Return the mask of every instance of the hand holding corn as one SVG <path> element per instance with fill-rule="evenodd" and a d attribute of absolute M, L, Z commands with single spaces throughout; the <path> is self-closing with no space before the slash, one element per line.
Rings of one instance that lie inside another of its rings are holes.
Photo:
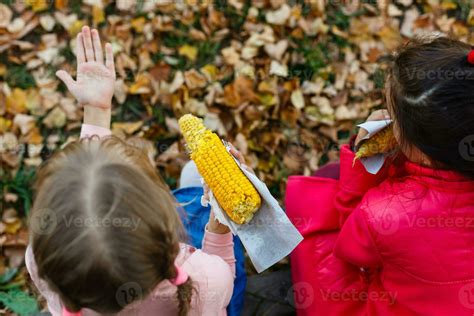
<path fill-rule="evenodd" d="M 356 142 L 357 149 L 356 154 L 354 161 L 358 159 L 363 158 L 374 156 L 380 154 L 391 152 L 397 146 L 397 142 L 393 133 L 393 126 L 390 124 L 385 128 L 374 135 L 371 138 L 366 140 L 361 140 L 367 135 L 367 131 L 361 128 L 357 137 Z M 387 110 L 379 110 L 372 113 L 367 120 L 368 121 L 386 120 L 391 119 Z"/>
<path fill-rule="evenodd" d="M 222 142 L 216 134 L 205 128 L 202 122 L 202 120 L 188 113 L 179 119 L 179 124 L 182 132 L 190 152 L 191 159 L 195 162 L 198 169 L 205 181 L 209 186 L 220 205 L 230 218 L 233 221 L 238 224 L 248 223 L 261 206 L 261 198 L 254 186 L 243 173 Z"/>

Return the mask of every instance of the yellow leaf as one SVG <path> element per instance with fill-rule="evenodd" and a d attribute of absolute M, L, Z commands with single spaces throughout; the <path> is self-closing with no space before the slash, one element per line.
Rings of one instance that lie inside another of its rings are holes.
<path fill-rule="evenodd" d="M 55 7 L 57 10 L 61 10 L 66 8 L 68 5 L 68 0 L 55 0 Z"/>
<path fill-rule="evenodd" d="M 80 20 L 76 20 L 78 21 L 73 22 L 69 28 L 68 31 L 71 36 L 75 36 L 76 35 L 81 31 L 83 26 L 85 25 L 84 21 Z"/>
<path fill-rule="evenodd" d="M 461 37 L 465 36 L 469 34 L 469 30 L 462 22 L 456 21 L 452 26 L 452 30 L 453 34 L 457 37 Z"/>
<path fill-rule="evenodd" d="M 29 144 L 35 144 L 37 145 L 42 144 L 43 140 L 43 138 L 41 135 L 38 127 L 33 127 L 25 138 L 25 141 Z"/>
<path fill-rule="evenodd" d="M 135 122 L 116 122 L 112 124 L 112 130 L 114 134 L 117 133 L 121 133 L 121 132 L 129 135 L 132 134 L 138 130 L 142 127 L 143 123 L 142 121 L 139 121 Z"/>
<path fill-rule="evenodd" d="M 49 1 L 47 0 L 26 0 L 27 5 L 31 6 L 31 7 L 34 12 L 39 12 L 48 9 L 49 5 Z"/>
<path fill-rule="evenodd" d="M 208 64 L 206 65 L 200 69 L 202 73 L 206 76 L 209 81 L 211 82 L 215 81 L 219 72 L 218 68 L 214 65 L 212 64 Z"/>
<path fill-rule="evenodd" d="M 5 65 L 4 64 L 0 64 L 0 76 L 6 75 L 5 74 L 7 69 Z"/>
<path fill-rule="evenodd" d="M 402 42 L 402 38 L 398 29 L 397 30 L 389 26 L 385 26 L 376 34 L 379 35 L 386 48 L 390 50 L 396 49 L 401 43 Z"/>
<path fill-rule="evenodd" d="M 262 94 L 259 94 L 259 99 L 262 104 L 268 107 L 271 106 L 275 105 L 277 103 L 277 99 L 274 94 L 266 93 Z"/>
<path fill-rule="evenodd" d="M 198 51 L 196 47 L 188 45 L 183 45 L 183 46 L 179 48 L 179 54 L 184 56 L 188 58 L 189 60 L 194 61 L 195 61 L 198 53 Z"/>
<path fill-rule="evenodd" d="M 151 92 L 150 85 L 150 80 L 147 76 L 143 74 L 139 74 L 136 78 L 135 82 L 129 89 L 129 93 L 132 94 L 147 94 Z"/>
<path fill-rule="evenodd" d="M 93 6 L 92 11 L 93 21 L 94 25 L 97 25 L 105 21 L 105 19 L 104 10 L 98 6 L 94 5 L 96 6 Z"/>
<path fill-rule="evenodd" d="M 449 0 L 446 0 L 442 2 L 441 6 L 443 10 L 455 10 L 457 8 L 457 4 L 453 1 Z"/>
<path fill-rule="evenodd" d="M 8 119 L 1 117 L 0 118 L 0 133 L 2 133 L 2 134 L 6 132 L 10 129 L 12 125 L 12 121 Z"/>
<path fill-rule="evenodd" d="M 6 103 L 6 108 L 7 112 L 14 114 L 23 113 L 26 111 L 26 105 L 27 97 L 25 91 L 19 88 L 15 88 L 12 92 L 7 98 Z"/>
<path fill-rule="evenodd" d="M 16 218 L 15 220 L 5 224 L 5 232 L 9 234 L 16 234 L 21 227 L 22 227 L 22 222 L 19 220 L 21 219 Z"/>
<path fill-rule="evenodd" d="M 143 32 L 146 21 L 147 20 L 143 17 L 139 17 L 132 20 L 131 25 L 134 30 L 138 33 L 142 33 Z"/>

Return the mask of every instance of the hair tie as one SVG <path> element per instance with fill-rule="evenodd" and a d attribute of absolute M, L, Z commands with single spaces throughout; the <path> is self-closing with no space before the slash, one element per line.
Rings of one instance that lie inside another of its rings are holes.
<path fill-rule="evenodd" d="M 176 277 L 172 279 L 170 279 L 170 281 L 173 285 L 178 286 L 183 284 L 187 281 L 189 277 L 187 273 L 180 267 L 175 264 L 176 273 Z"/>
<path fill-rule="evenodd" d="M 474 49 L 472 49 L 469 53 L 467 58 L 468 62 L 472 65 L 474 65 Z"/>
<path fill-rule="evenodd" d="M 80 312 L 70 312 L 65 308 L 63 308 L 62 316 L 80 316 L 83 314 L 79 311 Z"/>

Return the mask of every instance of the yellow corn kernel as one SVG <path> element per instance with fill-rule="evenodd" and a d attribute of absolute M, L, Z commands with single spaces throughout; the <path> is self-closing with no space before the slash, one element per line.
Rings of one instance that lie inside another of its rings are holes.
<path fill-rule="evenodd" d="M 189 150 L 191 158 L 195 163 L 201 175 L 213 193 L 222 208 L 235 223 L 240 224 L 248 223 L 261 206 L 261 199 L 259 194 L 253 185 L 240 169 L 218 136 L 203 125 L 202 120 L 190 114 L 185 114 L 179 121 L 180 128 L 183 134 Z"/>
<path fill-rule="evenodd" d="M 357 151 L 354 160 L 374 156 L 378 154 L 388 153 L 392 151 L 397 146 L 397 142 L 393 133 L 392 125 L 388 126 L 374 135 L 369 139 L 362 142 Z"/>

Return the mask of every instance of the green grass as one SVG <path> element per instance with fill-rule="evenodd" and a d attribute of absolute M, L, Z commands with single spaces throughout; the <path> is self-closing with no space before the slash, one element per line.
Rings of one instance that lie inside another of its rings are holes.
<path fill-rule="evenodd" d="M 32 189 L 35 176 L 35 169 L 26 167 L 23 164 L 13 178 L 8 176 L 8 174 L 2 174 L 0 182 L 2 190 L 2 194 L 3 196 L 3 192 L 9 192 L 14 193 L 18 195 L 18 200 L 15 205 L 13 205 L 20 214 L 26 216 L 28 215 L 32 205 L 33 191 Z M 2 201 L 3 197 L 1 195 Z"/>
<path fill-rule="evenodd" d="M 7 72 L 5 78 L 10 87 L 18 87 L 22 89 L 26 89 L 35 87 L 36 83 L 34 78 L 26 68 L 26 65 L 8 65 Z"/>

